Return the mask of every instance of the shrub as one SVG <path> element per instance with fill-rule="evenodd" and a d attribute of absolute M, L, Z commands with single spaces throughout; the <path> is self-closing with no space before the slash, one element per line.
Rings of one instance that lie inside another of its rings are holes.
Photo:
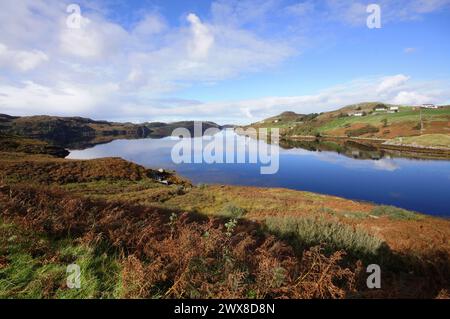
<path fill-rule="evenodd" d="M 317 245 L 323 245 L 328 251 L 343 249 L 355 256 L 360 257 L 364 257 L 377 254 L 379 249 L 384 245 L 382 240 L 363 231 L 341 223 L 309 218 L 289 217 L 279 218 L 274 217 L 266 219 L 266 225 L 270 231 L 274 232 L 283 237 L 291 241 L 294 246 L 301 249 Z"/>
<path fill-rule="evenodd" d="M 242 218 L 246 213 L 246 209 L 240 207 L 233 204 L 226 204 L 222 209 L 220 213 L 220 215 L 233 218 Z"/>

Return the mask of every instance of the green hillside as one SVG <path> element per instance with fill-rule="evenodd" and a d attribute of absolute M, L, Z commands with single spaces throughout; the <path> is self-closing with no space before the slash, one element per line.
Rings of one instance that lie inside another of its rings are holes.
<path fill-rule="evenodd" d="M 401 136 L 417 136 L 423 134 L 450 134 L 450 106 L 442 107 L 438 109 L 421 109 L 417 107 L 392 105 L 375 102 L 370 102 L 346 106 L 337 110 L 318 114 L 316 113 L 305 115 L 292 112 L 285 112 L 279 115 L 248 125 L 247 127 L 251 127 L 280 128 L 283 136 L 287 137 L 291 136 L 314 135 L 349 136 L 372 137 L 389 139 Z M 379 109 L 385 109 L 381 111 L 375 111 Z M 361 116 L 355 116 L 356 113 Z"/>

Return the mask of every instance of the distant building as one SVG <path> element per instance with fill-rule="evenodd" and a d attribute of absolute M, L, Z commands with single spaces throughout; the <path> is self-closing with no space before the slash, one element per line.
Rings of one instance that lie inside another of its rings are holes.
<path fill-rule="evenodd" d="M 355 116 L 360 117 L 364 115 L 364 113 L 362 112 L 357 112 L 349 114 L 351 116 Z"/>
<path fill-rule="evenodd" d="M 422 108 L 433 109 L 438 109 L 439 107 L 439 106 L 432 104 L 424 104 L 423 103 Z"/>
<path fill-rule="evenodd" d="M 397 106 L 391 106 L 389 109 L 389 111 L 394 112 L 394 113 L 399 111 L 399 107 Z"/>
<path fill-rule="evenodd" d="M 378 104 L 372 109 L 376 112 L 383 112 L 387 110 L 389 108 L 386 105 L 382 104 Z"/>

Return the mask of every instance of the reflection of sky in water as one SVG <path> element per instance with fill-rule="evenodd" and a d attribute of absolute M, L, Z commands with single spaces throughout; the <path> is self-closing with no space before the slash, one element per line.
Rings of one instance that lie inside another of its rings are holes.
<path fill-rule="evenodd" d="M 417 160 L 400 158 L 373 160 L 360 160 L 351 158 L 332 152 L 313 152 L 298 148 L 289 150 L 279 149 L 280 157 L 279 170 L 277 174 L 269 175 L 260 175 L 260 164 L 174 164 L 171 159 L 171 149 L 179 140 L 169 137 L 160 139 L 118 140 L 84 150 L 71 152 L 69 158 L 88 159 L 102 157 L 121 157 L 148 167 L 174 169 L 180 174 L 189 178 L 194 182 L 283 187 L 322 193 L 402 207 L 426 213 L 450 216 L 450 161 Z M 237 137 L 238 143 L 265 143 L 239 136 Z M 233 148 L 229 144 L 223 148 L 230 152 Z M 229 131 L 226 136 L 235 137 Z M 204 140 L 204 145 L 210 142 Z"/>

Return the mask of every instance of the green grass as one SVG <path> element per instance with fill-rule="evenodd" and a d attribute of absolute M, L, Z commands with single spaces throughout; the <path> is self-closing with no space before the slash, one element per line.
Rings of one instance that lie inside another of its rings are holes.
<path fill-rule="evenodd" d="M 343 214 L 345 216 L 343 217 L 354 219 L 364 219 L 368 217 L 370 215 L 364 212 L 347 212 Z"/>
<path fill-rule="evenodd" d="M 372 210 L 370 214 L 376 216 L 387 216 L 391 219 L 396 220 L 408 220 L 410 221 L 415 220 L 419 220 L 424 218 L 424 216 L 420 214 L 412 212 L 399 208 L 391 206 L 377 206 L 372 209 Z"/>
<path fill-rule="evenodd" d="M 352 117 L 336 118 L 318 127 L 319 132 L 324 132 L 344 127 L 348 124 L 362 123 L 377 126 L 383 125 L 383 120 L 387 118 L 388 124 L 403 122 L 419 122 L 420 118 L 420 113 L 421 112 L 409 109 L 407 110 L 403 109 L 399 112 L 390 114 L 389 113 L 371 114 L 361 117 Z M 446 108 L 442 109 L 428 109 L 422 111 L 423 120 L 448 120 L 448 116 L 450 116 L 450 108 Z"/>
<path fill-rule="evenodd" d="M 107 248 L 100 245 L 96 246 L 88 246 L 76 243 L 69 239 L 53 240 L 27 232 L 11 224 L 0 222 L 0 254 L 3 258 L 0 269 L 0 298 L 109 298 L 120 297 L 121 291 L 120 271 L 121 267 L 116 258 L 114 253 L 108 254 Z M 68 274 L 66 273 L 67 267 L 70 263 L 75 263 L 81 267 L 81 289 L 68 289 L 66 282 Z"/>
<path fill-rule="evenodd" d="M 269 231 L 274 233 L 282 238 L 286 239 L 295 247 L 302 249 L 321 244 L 329 251 L 339 250 L 341 249 L 345 250 L 356 257 L 363 258 L 370 256 L 377 255 L 384 242 L 380 239 L 363 231 L 341 223 L 317 219 L 297 217 L 272 217 L 266 219 L 266 225 Z"/>

